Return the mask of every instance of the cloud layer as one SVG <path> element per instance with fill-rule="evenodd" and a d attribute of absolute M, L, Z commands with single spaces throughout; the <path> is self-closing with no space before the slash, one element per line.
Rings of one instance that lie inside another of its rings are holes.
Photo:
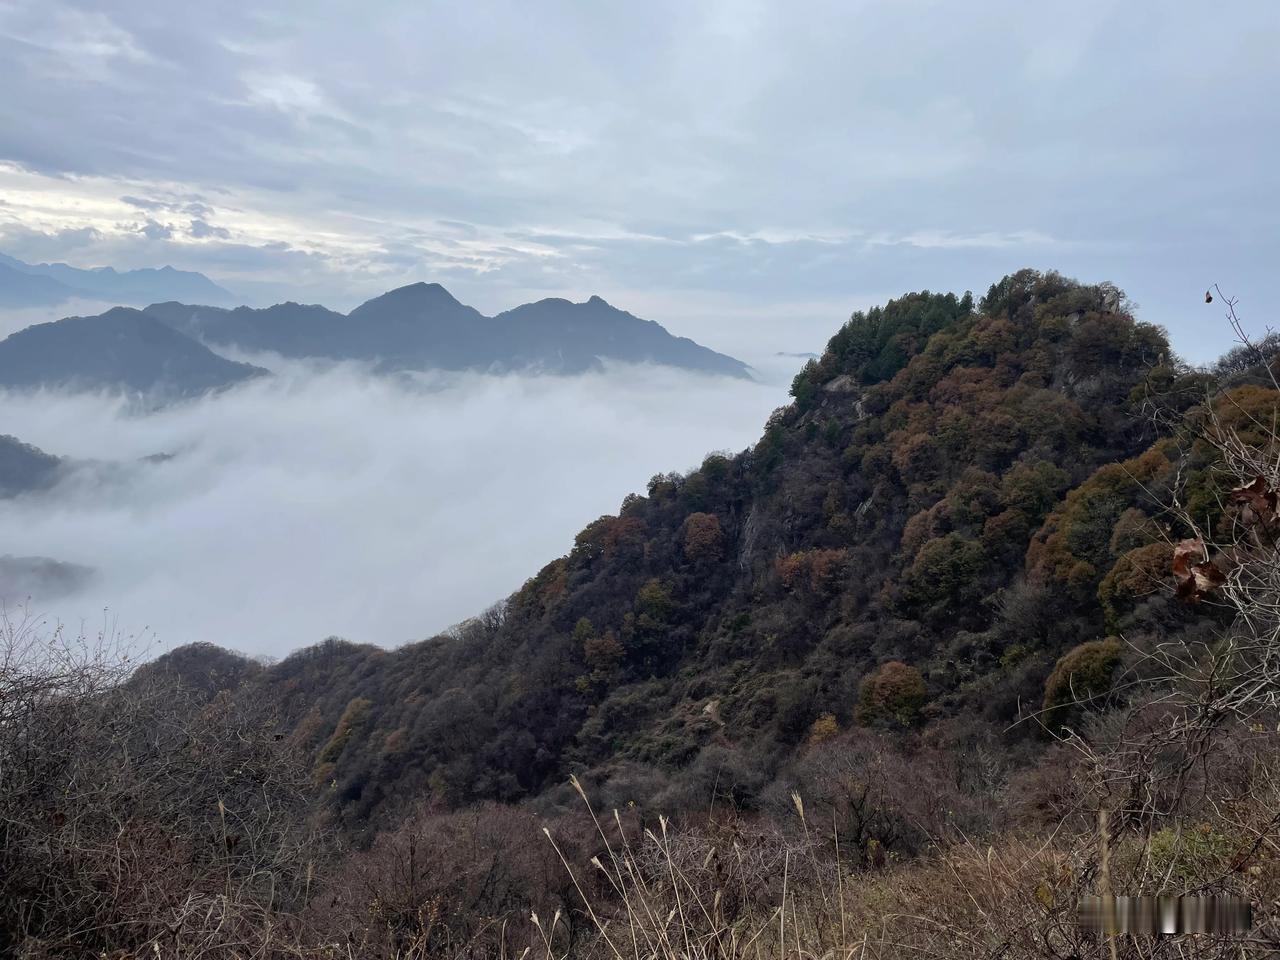
<path fill-rule="evenodd" d="M 937 2 L 674 3 L 588 8 L 575 2 L 421 5 L 201 4 L 176 15 L 158 0 L 118 5 L 0 0 L 0 248 L 25 259 L 199 268 L 254 302 L 291 298 L 345 307 L 405 280 L 437 279 L 487 313 L 548 293 L 632 303 L 636 291 L 667 307 L 656 319 L 678 328 L 691 310 L 758 326 L 761 305 L 813 324 L 812 303 L 855 305 L 912 288 L 979 288 L 1021 265 L 1056 266 L 1089 280 L 1116 279 L 1196 359 L 1213 352 L 1195 295 L 1214 279 L 1261 305 L 1278 248 L 1271 213 L 1280 202 L 1279 133 L 1269 97 L 1280 81 L 1272 40 L 1280 30 L 1280 8 L 1260 0 L 1234 5 L 1230 16 L 1189 4 L 1159 16 L 1124 0 L 1081 0 L 1070 12 L 1007 0 L 970 7 Z"/>
<path fill-rule="evenodd" d="M 782 384 L 747 383 L 653 368 L 623 367 L 581 378 L 452 376 L 395 382 L 345 365 L 320 372 L 302 364 L 276 365 L 281 375 L 208 400 L 145 417 L 128 417 L 114 404 L 92 396 L 5 396 L 0 403 L 0 429 L 61 455 L 125 462 L 123 470 L 86 470 L 48 496 L 0 502 L 0 539 L 7 554 L 48 556 L 97 568 L 99 574 L 88 592 L 35 607 L 75 629 L 100 627 L 105 615 L 122 633 L 140 635 L 149 627 L 162 647 L 203 639 L 254 653 L 279 655 L 332 634 L 389 645 L 424 637 L 477 612 L 515 589 L 544 563 L 568 551 L 577 530 L 643 487 L 654 471 L 693 468 L 711 449 L 739 450 L 756 441 L 766 416 L 786 395 Z M 176 455 L 163 463 L 136 463 L 139 458 L 162 452 Z"/>

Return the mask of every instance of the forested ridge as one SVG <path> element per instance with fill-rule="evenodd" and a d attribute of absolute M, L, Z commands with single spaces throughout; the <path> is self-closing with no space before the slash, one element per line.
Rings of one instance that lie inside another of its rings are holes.
<path fill-rule="evenodd" d="M 316 781 L 347 830 L 392 823 L 409 797 L 454 807 L 482 800 L 520 801 L 558 784 L 571 772 L 639 794 L 661 782 L 667 805 L 697 804 L 711 781 L 726 803 L 747 805 L 785 756 L 813 737 L 858 724 L 924 730 L 939 738 L 1024 743 L 1042 737 L 1045 685 L 1060 655 L 1113 634 L 1197 629 L 1198 614 L 1172 603 L 1158 590 L 1178 530 L 1165 505 L 1172 483 L 1196 462 L 1170 438 L 1181 413 L 1203 398 L 1211 374 L 1186 367 L 1174 357 L 1161 328 L 1135 320 L 1118 289 L 1027 270 L 993 284 L 983 298 L 916 292 L 852 317 L 794 380 L 792 404 L 775 412 L 753 450 L 711 455 L 692 473 L 656 475 L 646 489 L 578 533 L 572 552 L 548 564 L 509 599 L 449 634 L 392 651 L 331 639 L 264 669 L 244 665 L 246 697 L 270 708 L 276 728 L 312 759 Z M 1192 509 L 1209 510 L 1208 491 L 1191 491 Z M 1261 387 L 1241 386 L 1242 394 L 1268 402 Z M 184 651 L 155 665 L 195 658 L 195 651 Z"/>
<path fill-rule="evenodd" d="M 182 647 L 138 668 L 102 638 L 84 645 L 5 619 L 0 641 L 0 954 L 298 958 L 609 957 L 613 960 L 793 958 L 1257 958 L 1280 951 L 1280 338 L 1248 339 L 1230 299 L 1223 305 L 1240 344 L 1205 369 L 1178 360 L 1160 327 L 1136 320 L 1120 289 L 1025 269 L 992 285 L 983 297 L 917 292 L 853 316 L 803 369 L 751 450 L 711 454 L 689 474 L 658 474 L 505 600 L 444 635 L 392 650 L 333 638 L 268 664 L 205 643 Z M 1230 936 L 1104 938 L 1077 921 L 1086 896 L 1232 896 L 1253 905 L 1253 929 Z"/>

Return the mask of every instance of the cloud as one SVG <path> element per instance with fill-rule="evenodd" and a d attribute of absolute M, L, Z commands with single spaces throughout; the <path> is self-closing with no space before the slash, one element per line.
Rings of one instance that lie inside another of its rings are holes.
<path fill-rule="evenodd" d="M 92 226 L 101 240 L 75 257 L 133 267 L 175 261 L 214 274 L 230 243 L 263 256 L 216 280 L 265 298 L 325 299 L 343 307 L 398 283 L 433 278 L 508 306 L 516 290 L 649 288 L 669 299 L 715 291 L 781 306 L 802 300 L 863 299 L 870 291 L 985 286 L 1010 268 L 1050 266 L 1123 284 L 1175 334 L 1199 345 L 1202 323 L 1187 289 L 1224 276 L 1262 295 L 1278 248 L 1270 212 L 1280 200 L 1276 125 L 1263 122 L 1280 69 L 1266 41 L 1280 29 L 1280 6 L 1245 2 L 1226 23 L 1206 6 L 1153 22 L 1132 4 L 1082 0 L 1068 23 L 1048 8 L 999 0 L 976 11 L 935 4 L 676 4 L 586 10 L 578 3 L 417 6 L 377 2 L 317 19 L 297 0 L 257 8 L 205 4 L 173 17 L 155 0 L 88 14 L 72 4 L 9 0 L 0 16 L 0 84 L 8 95 L 0 137 L 1 232 L 7 220 L 44 234 Z M 282 276 L 275 252 L 281 242 L 307 255 L 307 272 Z M 1187 56 L 1212 34 L 1215 56 Z M 172 232 L 146 237 L 147 216 Z M 195 219 L 228 233 L 204 236 Z"/>
<path fill-rule="evenodd" d="M 868 244 L 878 246 L 904 246 L 936 250 L 959 249 L 1014 249 L 1027 250 L 1059 244 L 1055 239 L 1042 232 L 1028 229 L 1004 233 L 992 231 L 966 234 L 935 230 L 922 230 L 903 235 L 878 234 L 867 239 Z"/>
<path fill-rule="evenodd" d="M 8 553 L 45 556 L 94 566 L 99 575 L 87 593 L 36 607 L 72 626 L 100 624 L 104 607 L 127 634 L 152 628 L 163 645 L 204 639 L 249 651 L 279 655 L 332 634 L 390 645 L 429 635 L 501 599 L 549 561 L 569 550 L 576 530 L 617 505 L 659 470 L 692 468 L 713 448 L 738 450 L 756 441 L 767 415 L 785 397 L 785 387 L 708 378 L 663 369 L 624 367 L 580 379 L 465 376 L 428 377 L 417 386 L 367 375 L 348 365 L 322 372 L 287 363 L 278 377 L 200 403 L 139 418 L 95 397 L 7 396 L 0 406 L 0 433 L 11 433 L 55 453 L 132 464 L 104 480 L 88 473 L 45 500 L 0 501 L 0 539 Z M 139 464 L 136 459 L 162 451 L 176 455 L 162 464 Z"/>
<path fill-rule="evenodd" d="M 171 238 L 174 234 L 173 228 L 166 224 L 162 224 L 148 217 L 144 223 L 135 229 L 149 239 L 154 240 L 166 240 Z"/>
<path fill-rule="evenodd" d="M 171 205 L 163 201 L 127 196 L 120 197 L 121 202 L 141 209 L 151 211 L 169 209 Z"/>
<path fill-rule="evenodd" d="M 90 75 L 98 74 L 105 62 L 119 60 L 143 63 L 151 60 L 150 54 L 143 49 L 135 36 L 103 12 L 86 10 L 53 2 L 41 5 L 40 15 L 36 15 L 36 8 L 30 5 L 9 3 L 0 6 L 0 36 L 29 49 L 58 56 L 63 69 L 81 70 Z"/>
<path fill-rule="evenodd" d="M 74 298 L 55 305 L 34 307 L 0 309 L 0 340 L 14 333 L 36 324 L 51 322 L 70 316 L 95 316 L 118 304 L 111 302 L 80 298 Z"/>
<path fill-rule="evenodd" d="M 225 239 L 230 238 L 230 231 L 224 228 L 211 225 L 204 220 L 194 219 L 189 224 L 188 231 L 191 236 L 198 239 L 202 239 L 210 237 L 214 237 Z"/>

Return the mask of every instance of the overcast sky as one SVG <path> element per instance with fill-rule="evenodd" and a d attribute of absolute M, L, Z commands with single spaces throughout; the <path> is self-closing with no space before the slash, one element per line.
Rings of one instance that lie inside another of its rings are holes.
<path fill-rule="evenodd" d="M 1055 267 L 1086 280 L 1112 279 L 1130 292 L 1144 318 L 1167 325 L 1182 353 L 1201 360 L 1225 347 L 1219 314 L 1202 303 L 1210 281 L 1238 294 L 1249 319 L 1263 324 L 1278 247 L 1280 3 L 1100 2 L 690 2 L 334 3 L 0 0 L 0 250 L 30 260 L 199 269 L 253 303 L 291 298 L 345 307 L 404 281 L 436 280 L 488 313 L 538 296 L 595 294 L 732 353 L 817 349 L 851 310 L 914 288 L 977 290 L 1018 266 Z"/>

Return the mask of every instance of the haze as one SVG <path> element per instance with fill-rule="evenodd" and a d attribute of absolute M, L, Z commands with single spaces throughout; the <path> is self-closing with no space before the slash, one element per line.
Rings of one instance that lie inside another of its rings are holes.
<path fill-rule="evenodd" d="M 757 440 L 765 417 L 786 398 L 784 387 L 642 367 L 618 367 L 580 378 L 460 375 L 424 377 L 413 383 L 372 376 L 350 365 L 321 371 L 275 360 L 276 378 L 141 418 L 125 415 L 119 404 L 93 396 L 16 395 L 0 397 L 0 433 L 11 433 L 59 455 L 127 463 L 125 471 L 83 471 L 51 494 L 0 502 L 0 541 L 6 554 L 48 556 L 93 567 L 99 572 L 88 591 L 56 602 L 35 601 L 30 611 L 92 633 L 108 622 L 119 634 L 152 641 L 161 648 L 201 639 L 257 654 L 280 655 L 333 634 L 389 646 L 431 635 L 505 597 L 544 563 L 570 550 L 575 532 L 643 486 L 660 469 L 690 469 L 714 448 L 741 449 Z M 176 455 L 162 464 L 135 462 L 156 452 Z"/>

